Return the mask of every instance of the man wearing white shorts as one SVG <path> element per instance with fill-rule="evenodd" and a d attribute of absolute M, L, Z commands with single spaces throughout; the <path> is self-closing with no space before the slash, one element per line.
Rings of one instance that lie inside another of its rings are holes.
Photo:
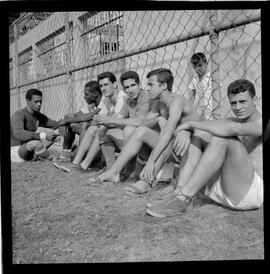
<path fill-rule="evenodd" d="M 11 162 L 19 162 L 28 161 L 37 158 L 51 160 L 55 160 L 57 157 L 57 155 L 53 155 L 46 149 L 51 145 L 55 139 L 59 134 L 57 130 L 52 130 L 58 127 L 59 121 L 58 122 L 49 118 L 45 115 L 40 112 L 42 101 L 42 92 L 37 89 L 29 89 L 26 93 L 26 99 L 27 105 L 24 109 L 16 111 L 11 118 Z"/>
<path fill-rule="evenodd" d="M 186 212 L 199 191 L 205 186 L 205 194 L 214 201 L 230 208 L 238 210 L 245 210 L 258 209 L 263 203 L 262 154 L 262 116 L 256 108 L 255 102 L 255 90 L 253 84 L 249 81 L 242 78 L 231 83 L 228 87 L 228 98 L 235 117 L 221 120 L 201 121 L 189 121 L 179 126 L 177 131 L 190 130 L 193 132 L 191 143 L 182 164 L 174 197 L 158 202 L 148 204 L 147 213 L 153 216 L 162 218 L 166 217 L 175 216 Z M 174 148 L 177 156 L 177 135 Z"/>

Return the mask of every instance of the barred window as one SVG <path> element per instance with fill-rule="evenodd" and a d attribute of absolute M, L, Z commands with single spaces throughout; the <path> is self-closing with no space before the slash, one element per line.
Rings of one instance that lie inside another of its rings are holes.
<path fill-rule="evenodd" d="M 85 15 L 81 18 L 83 26 L 83 35 L 85 46 L 85 59 L 89 60 L 96 57 L 103 56 L 119 51 L 123 48 L 123 37 L 124 33 L 123 28 L 123 12 L 119 11 L 106 11 L 102 12 L 90 12 Z"/>
<path fill-rule="evenodd" d="M 41 74 L 43 75 L 49 73 L 65 68 L 65 67 L 67 63 L 67 52 L 65 27 L 63 27 L 58 30 L 52 34 L 43 39 L 36 44 L 39 51 L 38 57 L 39 57 L 42 64 Z"/>
<path fill-rule="evenodd" d="M 34 75 L 33 72 L 33 67 L 32 58 L 33 54 L 32 47 L 29 47 L 18 55 L 19 74 L 20 81 L 32 80 Z"/>

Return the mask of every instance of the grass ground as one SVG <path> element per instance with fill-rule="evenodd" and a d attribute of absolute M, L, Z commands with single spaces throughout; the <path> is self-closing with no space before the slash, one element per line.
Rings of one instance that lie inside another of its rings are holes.
<path fill-rule="evenodd" d="M 153 218 L 145 213 L 145 202 L 155 196 L 167 192 L 172 187 L 164 184 L 158 185 L 148 193 L 143 195 L 127 194 L 122 183 L 116 184 L 108 183 L 96 186 L 87 185 L 88 174 L 73 168 L 71 164 L 64 164 L 71 169 L 71 173 L 64 172 L 54 167 L 51 162 L 36 161 L 17 164 L 12 164 L 11 176 L 12 186 L 12 225 L 13 263 L 17 264 L 62 263 L 119 262 L 185 261 L 216 260 L 264 259 L 263 224 L 263 209 L 242 212 L 229 210 L 203 197 L 199 200 L 194 210 L 176 218 L 164 219 Z"/>

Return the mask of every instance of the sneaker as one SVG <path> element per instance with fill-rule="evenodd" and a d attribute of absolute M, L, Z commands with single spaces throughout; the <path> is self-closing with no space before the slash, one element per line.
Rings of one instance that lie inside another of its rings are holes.
<path fill-rule="evenodd" d="M 151 200 L 146 202 L 146 206 L 147 208 L 150 207 L 160 205 L 165 203 L 169 200 L 171 200 L 175 198 L 179 193 L 179 187 L 176 186 L 176 188 L 172 183 L 171 185 L 166 187 L 166 188 L 159 191 L 158 195 L 159 196 L 155 195 L 156 197 Z"/>
<path fill-rule="evenodd" d="M 188 208 L 192 205 L 192 201 L 190 200 L 188 200 L 188 202 L 180 200 L 180 199 L 175 197 L 175 198 L 165 201 L 162 203 L 158 205 L 150 207 L 146 209 L 146 213 L 154 217 L 160 218 L 173 217 L 180 215 L 184 214 L 183 213 L 187 212 Z"/>

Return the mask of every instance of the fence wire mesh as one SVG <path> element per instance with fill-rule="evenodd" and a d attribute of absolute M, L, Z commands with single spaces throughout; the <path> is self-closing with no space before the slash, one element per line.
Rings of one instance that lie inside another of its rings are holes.
<path fill-rule="evenodd" d="M 112 71 L 118 79 L 121 73 L 127 70 L 134 70 L 139 74 L 143 89 L 146 84 L 146 76 L 149 71 L 156 68 L 163 67 L 171 69 L 175 78 L 172 91 L 187 96 L 190 84 L 195 74 L 189 58 L 196 52 L 203 52 L 207 59 L 207 68 L 211 77 L 210 89 L 212 93 L 211 102 L 208 97 L 208 100 L 213 118 L 225 117 L 231 114 L 227 94 L 227 87 L 231 81 L 241 78 L 249 79 L 254 85 L 257 95 L 257 107 L 261 112 L 261 31 L 260 10 L 159 10 L 151 11 L 112 11 L 35 13 L 27 14 L 13 24 L 10 28 L 10 114 L 26 105 L 25 98 L 25 92 L 30 88 L 39 88 L 43 93 L 43 102 L 41 111 L 53 119 L 61 119 L 66 113 L 78 111 L 84 107 L 83 90 L 84 86 L 88 81 L 96 80 L 98 74 L 105 71 Z M 119 81 L 118 86 L 122 88 Z"/>

